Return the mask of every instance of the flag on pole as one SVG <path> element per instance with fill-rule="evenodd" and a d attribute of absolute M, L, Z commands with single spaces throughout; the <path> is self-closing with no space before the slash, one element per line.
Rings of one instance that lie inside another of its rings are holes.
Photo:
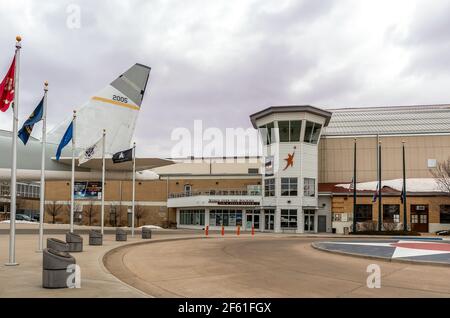
<path fill-rule="evenodd" d="M 404 199 L 405 191 L 404 193 L 405 190 L 403 186 L 402 185 L 402 190 L 400 195 L 400 199 L 402 204 L 404 203 Z"/>
<path fill-rule="evenodd" d="M 134 160 L 133 159 L 133 148 L 130 148 L 130 149 L 118 152 L 113 155 L 112 159 L 114 164 L 119 163 L 130 161 Z"/>
<path fill-rule="evenodd" d="M 57 150 L 56 155 L 56 160 L 59 160 L 61 155 L 62 149 L 72 140 L 73 136 L 73 121 L 72 121 L 62 138 Z"/>
<path fill-rule="evenodd" d="M 7 111 L 10 105 L 13 104 L 14 96 L 14 90 L 15 84 L 14 80 L 15 72 L 15 56 L 10 67 L 5 77 L 1 83 L 0 84 L 0 110 L 3 112 Z"/>
<path fill-rule="evenodd" d="M 379 190 L 378 192 L 379 188 L 378 184 L 377 183 L 377 187 L 375 192 L 373 196 L 372 202 L 374 203 L 377 201 Z"/>
<path fill-rule="evenodd" d="M 44 98 L 42 98 L 42 99 L 38 105 L 33 112 L 25 122 L 22 127 L 18 132 L 18 136 L 22 141 L 26 146 L 32 131 L 35 124 L 43 119 L 43 110 Z"/>
<path fill-rule="evenodd" d="M 102 145 L 103 137 L 101 137 L 95 144 L 87 148 L 86 150 L 82 151 L 81 156 L 80 154 L 78 164 L 80 165 L 96 157 L 101 157 L 102 151 Z"/>

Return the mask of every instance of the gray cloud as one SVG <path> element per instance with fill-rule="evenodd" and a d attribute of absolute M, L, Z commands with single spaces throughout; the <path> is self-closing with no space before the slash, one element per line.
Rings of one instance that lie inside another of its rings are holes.
<path fill-rule="evenodd" d="M 450 30 L 446 16 L 449 8 L 446 3 L 399 0 L 394 8 L 388 0 L 361 3 L 357 0 L 330 1 L 137 1 L 39 1 L 23 0 L 0 4 L 0 18 L 3 26 L 0 36 L 0 74 L 6 70 L 12 58 L 15 34 L 23 35 L 20 118 L 25 118 L 41 98 L 43 80 L 50 81 L 49 106 L 49 124 L 54 125 L 71 115 L 72 108 L 82 103 L 135 62 L 146 64 L 152 67 L 149 89 L 143 103 L 136 133 L 140 156 L 170 156 L 170 132 L 177 127 L 193 128 L 194 119 L 204 119 L 204 127 L 250 127 L 249 115 L 267 106 L 308 103 L 325 108 L 448 102 L 450 78 L 447 74 Z M 82 28 L 67 29 L 67 6 L 72 3 L 80 4 Z M 10 113 L 0 114 L 0 128 L 10 129 Z"/>

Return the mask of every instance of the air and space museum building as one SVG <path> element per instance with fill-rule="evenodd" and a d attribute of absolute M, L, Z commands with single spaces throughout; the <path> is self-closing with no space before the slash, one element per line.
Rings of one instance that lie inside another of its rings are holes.
<path fill-rule="evenodd" d="M 403 182 L 403 144 L 405 148 L 406 178 L 406 217 L 408 229 L 419 232 L 434 232 L 450 228 L 450 195 L 438 183 L 432 172 L 442 163 L 450 159 L 450 105 L 423 106 L 380 107 L 326 110 L 310 106 L 280 106 L 270 107 L 250 116 L 253 127 L 267 132 L 264 136 L 264 156 L 257 158 L 225 158 L 218 161 L 211 158 L 191 158 L 179 161 L 175 164 L 154 169 L 154 180 L 136 181 L 136 216 L 138 226 L 148 224 L 170 227 L 201 229 L 208 228 L 235 231 L 238 226 L 243 230 L 301 233 L 331 232 L 342 233 L 352 229 L 353 217 L 356 216 L 357 228 L 368 229 L 378 221 L 380 210 L 384 229 L 403 229 L 405 210 L 402 202 Z M 107 180 L 105 192 L 107 226 L 125 226 L 131 224 L 131 180 Z M 67 209 L 70 199 L 70 181 L 48 181 L 46 185 L 47 222 L 67 222 Z M 97 197 L 76 200 L 76 223 L 98 225 L 100 204 Z M 357 190 L 355 215 L 352 183 L 354 172 L 354 149 L 355 139 L 357 147 Z M 378 197 L 379 161 L 381 161 L 382 200 Z M 85 185 L 99 191 L 97 183 Z M 52 212 L 57 208 L 61 209 L 59 213 Z M 33 211 L 32 203 L 27 210 Z M 39 210 L 37 201 L 35 210 Z"/>

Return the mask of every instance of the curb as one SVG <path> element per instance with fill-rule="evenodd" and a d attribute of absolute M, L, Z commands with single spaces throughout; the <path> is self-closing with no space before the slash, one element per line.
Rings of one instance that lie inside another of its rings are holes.
<path fill-rule="evenodd" d="M 356 257 L 365 259 L 374 260 L 376 259 L 381 260 L 388 262 L 395 263 L 411 264 L 416 265 L 429 265 L 438 267 L 442 267 L 449 268 L 450 264 L 441 262 L 436 262 L 419 260 L 415 261 L 416 260 L 398 259 L 393 259 L 388 257 L 378 256 L 365 255 L 349 252 L 331 250 L 317 245 L 315 241 L 310 245 L 315 249 L 321 251 L 340 255 Z"/>

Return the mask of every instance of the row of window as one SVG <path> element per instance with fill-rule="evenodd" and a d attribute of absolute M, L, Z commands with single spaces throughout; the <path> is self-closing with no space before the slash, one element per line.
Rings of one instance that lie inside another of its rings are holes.
<path fill-rule="evenodd" d="M 298 178 L 281 178 L 281 196 L 298 196 Z M 316 192 L 315 179 L 311 178 L 304 178 L 304 188 L 303 192 L 304 196 L 313 197 L 315 196 Z M 267 197 L 275 197 L 275 188 L 276 184 L 275 182 L 275 178 L 265 179 L 265 188 L 264 195 Z"/>
<path fill-rule="evenodd" d="M 209 226 L 242 226 L 242 210 L 224 209 L 210 210 L 210 219 Z M 202 226 L 205 225 L 205 210 L 180 210 L 180 225 L 198 225 Z M 297 209 L 281 209 L 281 228 L 290 229 L 297 229 Z M 255 222 L 259 228 L 259 216 L 260 210 L 247 212 L 247 223 L 251 226 L 254 220 Z M 274 210 L 268 211 L 265 214 L 275 214 Z M 255 221 L 255 216 L 257 217 Z"/>
<path fill-rule="evenodd" d="M 394 205 L 383 205 L 383 221 L 385 222 L 400 223 L 400 205 Z M 359 222 L 372 221 L 372 205 L 368 204 L 369 205 L 356 205 L 356 221 Z M 440 205 L 440 224 L 450 224 L 450 205 Z M 412 215 L 412 223 L 428 223 L 423 221 L 419 218 L 426 218 L 428 215 Z"/>
<path fill-rule="evenodd" d="M 203 210 L 181 210 L 180 213 L 180 224 L 185 225 L 201 225 L 201 226 L 205 225 L 205 211 Z"/>
<path fill-rule="evenodd" d="M 278 121 L 279 141 L 282 142 L 300 142 L 301 140 L 302 121 Z M 314 122 L 306 121 L 305 132 L 303 142 L 314 144 L 317 144 L 320 136 L 322 125 Z M 265 125 L 259 127 L 262 136 L 264 141 L 268 145 L 276 142 L 275 126 L 275 122 L 272 122 Z"/>

